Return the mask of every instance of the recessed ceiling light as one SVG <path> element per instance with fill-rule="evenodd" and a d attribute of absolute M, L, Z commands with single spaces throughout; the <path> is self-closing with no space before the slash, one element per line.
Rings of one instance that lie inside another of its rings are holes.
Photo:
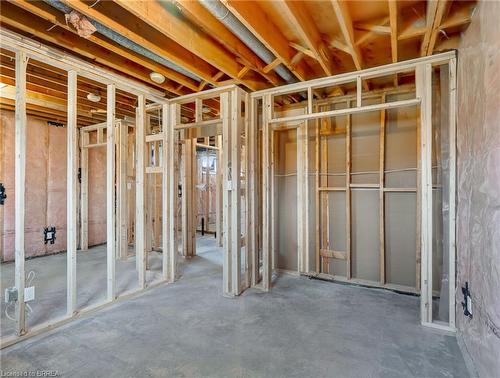
<path fill-rule="evenodd" d="M 151 72 L 150 75 L 150 79 L 154 82 L 158 84 L 162 84 L 165 80 L 165 76 L 157 72 Z"/>
<path fill-rule="evenodd" d="M 87 95 L 87 99 L 90 101 L 95 102 L 99 102 L 101 100 L 101 96 L 97 93 L 88 93 Z"/>

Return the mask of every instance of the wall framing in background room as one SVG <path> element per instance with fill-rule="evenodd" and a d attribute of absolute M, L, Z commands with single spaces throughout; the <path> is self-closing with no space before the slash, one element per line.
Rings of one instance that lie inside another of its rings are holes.
<path fill-rule="evenodd" d="M 312 120 L 338 116 L 349 116 L 361 113 L 379 111 L 383 113 L 388 109 L 415 106 L 419 108 L 420 132 L 418 155 L 419 166 L 418 175 L 420 183 L 418 193 L 420 208 L 417 214 L 419 233 L 417 251 L 420 250 L 421 266 L 420 270 L 421 310 L 421 321 L 423 325 L 450 331 L 455 331 L 455 182 L 456 72 L 456 52 L 440 54 L 310 81 L 282 86 L 252 93 L 253 106 L 257 107 L 257 101 L 262 101 L 263 168 L 262 173 L 262 226 L 263 286 L 268 290 L 272 284 L 272 271 L 277 267 L 273 264 L 276 246 L 274 179 L 275 160 L 274 131 L 289 127 L 298 127 L 299 133 L 302 137 L 297 139 L 299 154 L 307 150 L 307 140 L 300 125 Z M 431 162 L 432 130 L 432 67 L 448 64 L 449 70 L 448 86 L 445 90 L 449 97 L 448 132 L 450 143 L 450 181 L 449 190 L 450 206 L 448 230 L 449 242 L 447 246 L 449 277 L 449 321 L 445 323 L 433 320 L 433 297 L 432 284 L 433 262 L 432 229 L 433 225 L 432 212 L 432 181 Z M 416 94 L 414 99 L 402 100 L 364 106 L 362 102 L 364 88 L 369 80 L 390 75 L 396 75 L 411 72 L 415 72 Z M 314 98 L 316 89 L 332 87 L 355 82 L 356 88 L 355 107 L 324 111 L 317 111 Z M 317 247 L 315 264 L 311 262 L 307 235 L 310 221 L 307 206 L 298 201 L 299 211 L 303 216 L 297 217 L 298 247 L 298 273 L 317 276 L 319 272 L 319 263 L 321 251 Z M 275 116 L 275 97 L 286 95 L 296 95 L 300 93 L 307 93 L 304 114 L 285 116 Z M 305 173 L 304 167 L 298 167 L 298 198 L 307 198 L 308 185 L 303 183 L 310 179 Z M 345 254 L 349 272 L 350 251 L 348 245 Z M 379 284 L 367 283 L 373 286 L 388 286 L 384 283 Z M 356 282 L 348 274 L 347 281 Z M 350 201 L 348 197 L 346 203 L 348 208 Z M 350 225 L 346 231 L 349 236 Z M 349 161 L 347 167 L 349 174 Z"/>

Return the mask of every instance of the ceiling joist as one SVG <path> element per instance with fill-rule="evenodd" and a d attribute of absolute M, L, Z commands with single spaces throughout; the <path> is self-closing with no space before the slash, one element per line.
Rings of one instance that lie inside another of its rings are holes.
<path fill-rule="evenodd" d="M 294 49 L 289 46 L 289 42 L 272 20 L 265 13 L 261 11 L 259 5 L 244 1 L 230 0 L 221 0 L 235 17 L 252 32 L 254 36 L 270 50 L 300 81 L 308 80 L 312 77 L 308 72 L 308 68 L 304 63 L 292 64 L 292 60 L 295 55 Z"/>

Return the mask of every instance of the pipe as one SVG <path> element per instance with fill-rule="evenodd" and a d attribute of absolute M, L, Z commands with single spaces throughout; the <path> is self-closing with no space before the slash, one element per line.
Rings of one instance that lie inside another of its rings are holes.
<path fill-rule="evenodd" d="M 208 11 L 228 28 L 260 58 L 267 64 L 272 63 L 276 58 L 273 53 L 266 48 L 263 43 L 258 40 L 219 0 L 200 0 L 200 2 Z M 296 80 L 289 70 L 281 64 L 274 69 L 287 83 L 297 82 Z"/>
<path fill-rule="evenodd" d="M 200 78 L 185 69 L 154 53 L 140 45 L 132 41 L 109 28 L 94 20 L 87 17 L 89 20 L 99 33 L 103 35 L 122 46 L 131 50 L 141 55 L 167 67 L 184 75 L 200 83 Z M 44 2 L 66 14 L 70 13 L 73 9 L 57 0 L 44 0 Z"/>

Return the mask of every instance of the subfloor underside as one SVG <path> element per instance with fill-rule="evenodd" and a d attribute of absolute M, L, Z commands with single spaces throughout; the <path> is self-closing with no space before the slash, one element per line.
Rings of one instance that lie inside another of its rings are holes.
<path fill-rule="evenodd" d="M 444 335 L 419 326 L 419 298 L 385 291 L 338 284 L 285 275 L 278 278 L 272 291 L 268 294 L 252 289 L 235 299 L 222 297 L 222 252 L 210 238 L 199 240 L 198 256 L 183 263 L 182 276 L 175 284 L 151 289 L 132 299 L 123 301 L 52 331 L 32 338 L 3 350 L 1 358 L 3 372 L 20 371 L 51 370 L 67 376 L 113 376 L 122 377 L 171 376 L 194 377 L 204 376 L 223 377 L 245 376 L 254 377 L 455 377 L 467 376 L 467 369 L 454 336 Z"/>

